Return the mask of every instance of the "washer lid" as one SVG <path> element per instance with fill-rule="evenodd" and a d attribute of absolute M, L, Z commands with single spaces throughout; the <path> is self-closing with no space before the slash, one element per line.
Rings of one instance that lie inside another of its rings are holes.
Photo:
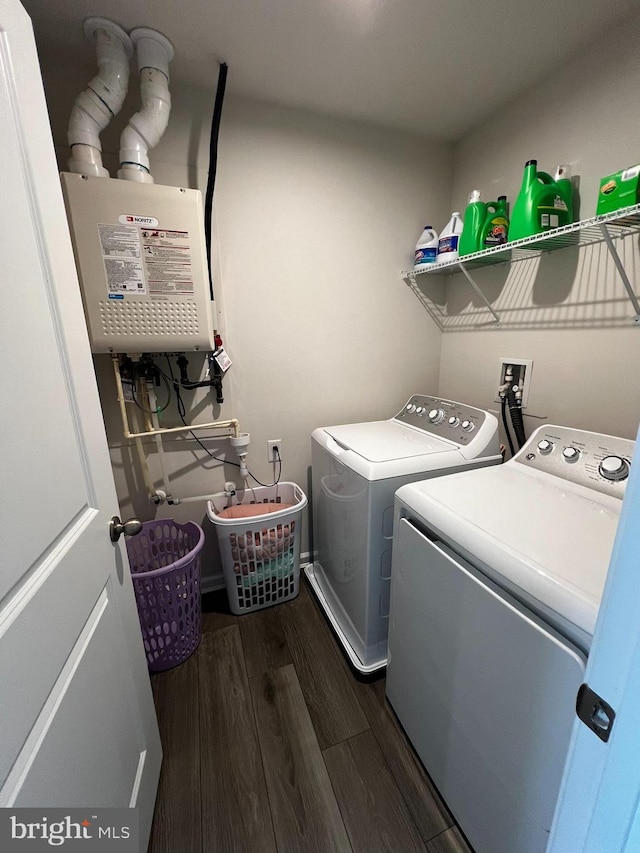
<path fill-rule="evenodd" d="M 396 495 L 407 507 L 455 548 L 460 547 L 483 563 L 499 583 L 501 578 L 591 635 L 594 628 L 620 512 L 620 500 L 534 469 L 527 469 L 511 461 L 501 466 L 453 474 L 448 477 L 402 486 Z"/>
<path fill-rule="evenodd" d="M 450 452 L 457 446 L 422 431 L 411 428 L 391 420 L 326 427 L 325 432 L 344 447 L 372 462 L 383 462 L 437 453 Z"/>

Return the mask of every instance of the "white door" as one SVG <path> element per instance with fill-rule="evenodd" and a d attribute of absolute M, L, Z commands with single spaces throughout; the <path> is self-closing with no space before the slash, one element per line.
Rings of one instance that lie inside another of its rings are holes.
<path fill-rule="evenodd" d="M 17 0 L 0 0 L 0 459 L 0 806 L 54 807 L 138 806 L 142 841 L 149 833 L 161 760 L 161 748 L 124 544 L 109 541 L 109 520 L 118 511 L 115 492 L 30 20 Z"/>
<path fill-rule="evenodd" d="M 576 720 L 548 850 L 552 853 L 636 853 L 640 848 L 640 552 L 640 437 L 639 433 L 599 615 L 585 675 L 585 682 L 617 712 L 606 744 L 582 723 Z"/>

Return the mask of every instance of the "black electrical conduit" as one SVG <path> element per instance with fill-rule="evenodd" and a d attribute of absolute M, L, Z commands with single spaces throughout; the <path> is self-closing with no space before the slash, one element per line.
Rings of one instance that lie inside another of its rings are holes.
<path fill-rule="evenodd" d="M 221 63 L 219 72 L 217 88 L 211 126 L 209 148 L 209 169 L 204 208 L 204 219 L 210 291 L 211 299 L 214 302 L 214 294 L 211 255 L 211 226 L 214 188 L 217 168 L 217 156 L 218 140 L 227 75 L 228 67 L 227 63 Z"/>
<path fill-rule="evenodd" d="M 512 425 L 518 447 L 519 450 L 524 446 L 526 439 L 521 407 L 513 391 L 508 389 L 501 397 L 501 414 L 506 437 L 508 442 L 512 457 L 516 452 L 509 428 L 506 412 L 508 406 Z"/>
<path fill-rule="evenodd" d="M 524 426 L 521 407 L 513 391 L 509 390 L 506 395 L 507 402 L 514 431 L 519 448 L 523 447 L 526 441 Z"/>
<path fill-rule="evenodd" d="M 506 410 L 507 402 L 506 395 L 502 395 L 501 400 L 501 412 L 503 425 L 505 433 L 509 446 L 510 451 L 512 458 L 515 454 L 515 450 L 511 435 L 509 429 L 508 422 L 506 414 Z"/>

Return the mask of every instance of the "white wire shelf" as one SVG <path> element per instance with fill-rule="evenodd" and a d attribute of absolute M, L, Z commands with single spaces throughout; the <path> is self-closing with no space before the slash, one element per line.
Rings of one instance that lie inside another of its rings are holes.
<path fill-rule="evenodd" d="M 451 275 L 462 272 L 462 266 L 468 270 L 505 263 L 513 263 L 564 248 L 591 245 L 606 241 L 602 226 L 606 226 L 606 230 L 612 239 L 617 239 L 640 231 L 640 203 L 611 213 L 585 220 L 515 241 L 467 255 L 460 259 L 432 264 L 420 269 L 403 271 L 402 278 L 413 278 L 426 274 L 446 274 Z"/>
<path fill-rule="evenodd" d="M 417 280 L 424 275 L 439 275 L 452 276 L 461 272 L 480 297 L 493 318 L 488 324 L 500 325 L 500 318 L 469 272 L 479 268 L 528 260 L 555 251 L 571 247 L 582 247 L 605 242 L 617 269 L 635 313 L 634 322 L 640 325 L 640 303 L 614 244 L 615 240 L 640 232 L 640 203 L 610 213 L 598 216 L 506 244 L 470 254 L 455 260 L 432 264 L 423 268 L 404 271 L 401 275 L 405 281 L 424 302 L 417 288 Z"/>

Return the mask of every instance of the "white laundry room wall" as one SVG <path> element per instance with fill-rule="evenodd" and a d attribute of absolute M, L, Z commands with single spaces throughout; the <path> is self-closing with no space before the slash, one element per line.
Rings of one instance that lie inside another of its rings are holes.
<path fill-rule="evenodd" d="M 443 334 L 439 393 L 490 408 L 496 397 L 500 356 L 534 359 L 526 428 L 528 433 L 544 419 L 551 422 L 635 438 L 640 416 L 637 370 L 640 359 L 640 326 L 633 323 L 634 312 L 604 244 L 580 250 L 569 248 L 537 260 L 477 272 L 477 278 L 501 316 L 502 328 L 474 327 L 468 313 L 474 312 L 474 321 L 491 319 L 459 274 L 448 285 L 450 321 L 454 330 Z M 553 174 L 558 163 L 570 164 L 580 183 L 580 219 L 594 216 L 600 178 L 640 161 L 640 132 L 639 115 L 640 65 L 637 58 L 640 19 L 604 33 L 591 48 L 568 62 L 564 67 L 465 137 L 455 148 L 452 206 L 463 211 L 470 191 L 479 188 L 485 201 L 506 193 L 512 205 L 519 190 L 525 161 L 537 158 L 539 168 Z M 637 293 L 640 265 L 637 236 L 616 242 Z"/>
<path fill-rule="evenodd" d="M 371 126 L 227 97 L 223 110 L 214 211 L 214 279 L 219 325 L 233 365 L 224 382 L 225 404 L 216 407 L 214 394 L 183 392 L 191 404 L 187 417 L 202 422 L 217 418 L 238 417 L 241 429 L 251 433 L 249 468 L 264 482 L 270 482 L 274 472 L 267 461 L 266 439 L 282 439 L 282 479 L 296 481 L 309 492 L 310 432 L 317 426 L 390 417 L 412 392 L 437 393 L 441 333 L 421 312 L 398 274 L 412 262 L 414 244 L 427 219 L 440 224 L 448 219 L 451 182 L 451 148 L 416 137 Z M 209 129 L 214 93 L 172 86 L 173 109 L 166 134 L 150 156 L 155 182 L 206 189 Z M 148 503 L 131 447 L 123 441 L 109 356 L 95 359 L 122 516 L 193 518 L 210 531 L 204 502 L 156 508 Z M 208 460 L 191 438 L 165 439 L 175 496 L 217 492 L 229 478 L 238 481 L 237 469 Z M 66 125 L 73 100 L 91 76 L 82 77 L 44 58 L 43 71 L 60 168 L 67 168 Z M 115 175 L 119 132 L 139 103 L 133 73 L 128 98 L 121 113 L 102 136 L 105 166 Z M 209 443 L 210 449 L 237 458 L 224 441 Z M 153 473 L 159 474 L 154 443 L 146 442 Z M 195 377 L 204 360 L 192 355 L 189 368 Z M 309 526 L 305 522 L 302 549 L 309 548 Z M 178 424 L 177 418 L 169 412 L 165 424 Z"/>

